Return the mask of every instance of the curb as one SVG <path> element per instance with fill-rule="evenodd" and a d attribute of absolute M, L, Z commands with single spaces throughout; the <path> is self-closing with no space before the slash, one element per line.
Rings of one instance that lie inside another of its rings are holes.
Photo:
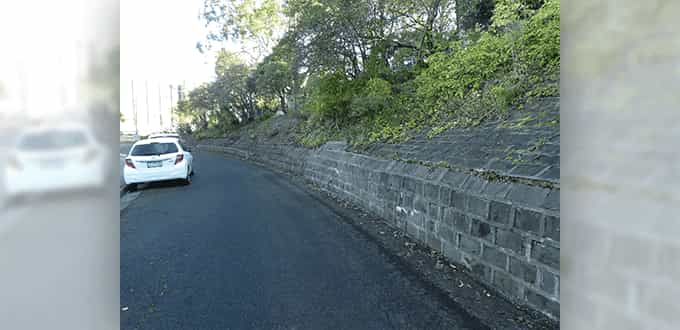
<path fill-rule="evenodd" d="M 128 185 L 122 185 L 124 186 L 120 187 L 120 194 L 119 198 L 122 198 L 126 193 L 130 191 L 130 186 Z"/>

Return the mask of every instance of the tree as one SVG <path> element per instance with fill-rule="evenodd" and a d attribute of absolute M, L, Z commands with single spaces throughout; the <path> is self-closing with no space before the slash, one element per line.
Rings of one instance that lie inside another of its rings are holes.
<path fill-rule="evenodd" d="M 186 118 L 200 129 L 204 129 L 208 128 L 209 119 L 209 115 L 216 110 L 217 102 L 212 91 L 212 84 L 206 83 L 192 89 L 186 100 L 178 101 L 177 110 L 178 114 L 183 117 Z"/>
<path fill-rule="evenodd" d="M 259 92 L 266 96 L 271 96 L 278 99 L 279 105 L 279 110 L 285 113 L 288 111 L 287 102 L 289 96 L 299 79 L 296 79 L 298 74 L 298 69 L 295 65 L 295 57 L 294 50 L 289 42 L 289 39 L 285 39 L 276 46 L 271 54 L 265 58 L 258 66 L 256 70 L 256 87 Z"/>
<path fill-rule="evenodd" d="M 478 26 L 485 28 L 489 26 L 493 13 L 495 0 L 458 0 L 456 4 L 456 14 L 458 18 L 457 26 L 459 31 L 464 31 L 473 29 Z"/>
<path fill-rule="evenodd" d="M 253 119 L 256 111 L 255 104 L 256 91 L 255 80 L 250 66 L 236 54 L 223 49 L 218 53 L 215 66 L 216 79 L 213 86 L 213 90 L 222 110 L 231 112 L 242 121 L 246 122 Z"/>
<path fill-rule="evenodd" d="M 249 56 L 251 62 L 255 63 L 261 60 L 272 48 L 283 32 L 285 24 L 285 18 L 282 14 L 282 0 L 205 0 L 203 10 L 200 15 L 210 30 L 203 43 L 199 42 L 196 47 L 201 51 L 205 48 L 210 48 L 213 43 L 230 40 L 241 43 L 243 53 Z"/>
<path fill-rule="evenodd" d="M 559 0 L 285 0 L 205 0 L 205 5 L 201 17 L 210 28 L 205 45 L 199 44 L 199 48 L 228 40 L 240 43 L 248 57 L 242 52 L 219 51 L 215 63 L 215 80 L 190 94 L 186 108 L 197 115 L 194 121 L 205 127 L 230 123 L 245 123 L 254 119 L 263 111 L 302 108 L 315 127 L 330 128 L 336 132 L 358 125 L 356 132 L 369 131 L 370 140 L 400 137 L 418 126 L 416 122 L 448 120 L 457 112 L 470 119 L 475 111 L 482 114 L 474 118 L 488 118 L 489 110 L 478 110 L 488 104 L 514 104 L 527 87 L 522 84 L 531 73 L 530 83 L 551 83 L 546 95 L 558 91 L 554 85 L 559 65 Z M 459 106 L 473 99 L 480 104 L 463 109 Z M 544 3 L 556 7 L 546 12 Z"/>

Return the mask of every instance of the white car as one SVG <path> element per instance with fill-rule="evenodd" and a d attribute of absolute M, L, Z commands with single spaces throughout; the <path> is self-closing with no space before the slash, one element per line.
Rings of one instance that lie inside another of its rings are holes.
<path fill-rule="evenodd" d="M 166 138 L 165 137 L 180 139 L 179 138 L 181 137 L 177 134 L 173 133 L 156 133 L 158 134 L 153 134 L 149 135 L 148 139 Z"/>
<path fill-rule="evenodd" d="M 96 140 L 91 130 L 87 126 L 74 124 L 58 126 L 35 128 L 30 128 L 19 134 L 14 145 L 7 155 L 7 162 L 4 172 L 6 193 L 10 196 L 83 188 L 103 188 L 106 184 L 107 172 L 110 168 L 111 157 L 107 157 L 104 146 Z"/>
<path fill-rule="evenodd" d="M 193 158 L 189 148 L 183 145 L 177 138 L 165 137 L 142 140 L 135 143 L 131 148 L 125 160 L 123 175 L 125 183 L 133 188 L 139 183 L 173 180 L 182 180 L 187 184 L 191 184 L 191 175 L 193 175 Z"/>

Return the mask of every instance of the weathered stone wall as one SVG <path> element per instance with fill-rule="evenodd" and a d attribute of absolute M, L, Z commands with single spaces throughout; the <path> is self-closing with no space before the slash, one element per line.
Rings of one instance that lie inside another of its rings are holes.
<path fill-rule="evenodd" d="M 515 302 L 528 305 L 559 320 L 560 245 L 559 188 L 554 184 L 537 186 L 534 181 L 527 183 L 513 181 L 511 176 L 488 180 L 473 173 L 442 168 L 434 168 L 396 160 L 392 160 L 347 151 L 345 143 L 328 143 L 316 150 L 280 144 L 261 144 L 221 146 L 215 145 L 200 145 L 202 149 L 216 151 L 251 160 L 300 176 L 341 198 L 350 201 L 379 216 L 417 240 L 441 252 L 452 261 L 467 266 L 476 277 Z"/>
<path fill-rule="evenodd" d="M 474 127 L 450 129 L 430 138 L 424 132 L 405 142 L 397 144 L 376 143 L 365 149 L 357 152 L 389 159 L 395 158 L 436 163 L 443 162 L 453 167 L 492 170 L 499 174 L 558 183 L 560 179 L 560 137 L 559 122 L 560 100 L 558 96 L 536 100 L 526 105 L 526 110 L 513 112 L 513 119 L 501 121 L 489 121 Z"/>

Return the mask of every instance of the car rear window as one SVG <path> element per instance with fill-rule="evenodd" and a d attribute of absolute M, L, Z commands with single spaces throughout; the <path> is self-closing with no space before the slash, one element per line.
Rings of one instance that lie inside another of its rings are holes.
<path fill-rule="evenodd" d="M 160 155 L 164 154 L 175 153 L 179 151 L 175 143 L 151 143 L 149 144 L 142 144 L 135 146 L 131 153 L 132 156 L 139 156 Z"/>
<path fill-rule="evenodd" d="M 56 130 L 30 134 L 28 134 L 21 139 L 19 145 L 18 144 L 19 149 L 28 150 L 46 150 L 68 148 L 82 146 L 87 144 L 88 140 L 85 134 L 79 131 L 65 130 Z"/>

